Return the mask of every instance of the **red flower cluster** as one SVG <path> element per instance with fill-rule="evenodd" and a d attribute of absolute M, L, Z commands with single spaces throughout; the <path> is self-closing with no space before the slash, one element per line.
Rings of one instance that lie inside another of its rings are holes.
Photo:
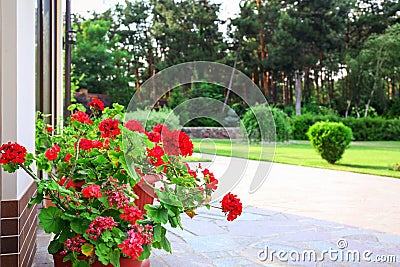
<path fill-rule="evenodd" d="M 47 126 L 44 128 L 47 132 L 51 133 L 53 130 L 52 126 Z"/>
<path fill-rule="evenodd" d="M 230 193 L 227 193 L 223 198 L 221 202 L 222 204 L 222 211 L 226 213 L 228 213 L 227 218 L 228 221 L 232 221 L 236 219 L 237 217 L 241 215 L 242 211 L 242 204 L 237 196 Z"/>
<path fill-rule="evenodd" d="M 176 155 L 189 156 L 193 154 L 193 145 L 188 135 L 185 133 L 178 130 L 171 131 L 167 129 L 163 129 L 162 137 L 164 152 L 170 155 Z"/>
<path fill-rule="evenodd" d="M 124 214 L 120 214 L 120 218 L 129 222 L 132 224 L 135 224 L 137 220 L 139 220 L 143 219 L 143 216 L 141 211 L 137 208 L 133 206 L 126 205 L 123 209 Z"/>
<path fill-rule="evenodd" d="M 118 224 L 114 221 L 113 217 L 108 216 L 106 217 L 102 217 L 100 216 L 95 219 L 89 224 L 89 228 L 85 231 L 90 239 L 97 240 L 97 238 L 101 236 L 102 233 L 108 230 L 112 230 L 112 228 L 118 226 Z"/>
<path fill-rule="evenodd" d="M 58 183 L 59 185 L 64 186 L 65 186 L 66 189 L 68 189 L 72 187 L 72 188 L 76 189 L 74 182 L 69 178 L 65 177 L 62 177 Z"/>
<path fill-rule="evenodd" d="M 139 121 L 135 120 L 128 120 L 125 124 L 124 126 L 128 129 L 132 131 L 136 131 L 142 133 L 144 133 L 145 132 L 143 127 L 141 123 Z"/>
<path fill-rule="evenodd" d="M 118 120 L 109 118 L 104 120 L 99 124 L 99 126 L 98 127 L 101 132 L 101 136 L 104 138 L 111 138 L 113 139 L 121 133 L 121 131 L 118 126 L 119 124 Z"/>
<path fill-rule="evenodd" d="M 159 133 L 161 136 L 161 134 L 165 127 L 167 130 L 168 128 L 166 125 L 162 124 L 158 124 L 153 127 L 153 131 Z"/>
<path fill-rule="evenodd" d="M 161 137 L 160 133 L 156 132 L 146 132 L 146 134 L 149 140 L 155 143 L 157 143 L 161 142 Z"/>
<path fill-rule="evenodd" d="M 102 195 L 101 189 L 99 185 L 93 184 L 82 189 L 83 196 L 86 198 L 92 198 L 90 197 L 100 198 Z"/>
<path fill-rule="evenodd" d="M 163 150 L 160 146 L 156 145 L 155 147 L 151 149 L 147 149 L 148 155 L 150 158 L 150 162 L 155 166 L 159 166 L 165 164 L 165 163 L 162 158 L 163 154 L 164 156 L 164 152 Z"/>
<path fill-rule="evenodd" d="M 93 124 L 93 122 L 89 117 L 89 115 L 84 112 L 80 111 L 77 111 L 77 112 L 71 115 L 70 117 L 70 121 L 76 121 L 87 124 Z"/>
<path fill-rule="evenodd" d="M 72 154 L 67 154 L 64 159 L 65 162 L 68 163 L 69 163 L 72 156 Z"/>
<path fill-rule="evenodd" d="M 207 169 L 204 169 L 202 172 L 204 176 L 204 181 L 206 182 L 206 186 L 208 189 L 215 190 L 217 189 L 218 180 L 215 178 L 214 174 Z"/>
<path fill-rule="evenodd" d="M 3 144 L 0 148 L 0 164 L 4 164 L 15 163 L 23 164 L 25 161 L 26 151 L 27 153 L 26 148 L 22 146 L 17 143 L 13 143 L 9 142 L 7 144 Z"/>
<path fill-rule="evenodd" d="M 104 104 L 100 99 L 96 98 L 92 98 L 92 100 L 93 101 L 89 102 L 89 106 L 93 108 L 94 109 L 101 111 L 105 110 L 104 109 Z"/>
<path fill-rule="evenodd" d="M 125 184 L 119 186 L 118 183 L 119 183 L 118 179 L 112 178 L 114 177 L 109 177 L 109 179 L 105 182 L 102 185 L 103 188 L 109 185 L 110 189 L 106 190 L 105 193 L 107 196 L 110 207 L 114 207 L 115 206 L 119 209 L 121 209 L 126 206 L 129 202 L 129 201 L 124 192 L 124 191 L 128 186 L 129 185 Z"/>
<path fill-rule="evenodd" d="M 56 159 L 58 155 L 58 154 L 60 151 L 60 147 L 56 144 L 54 144 L 52 148 L 47 150 L 45 153 L 45 157 L 49 160 L 52 161 Z"/>
<path fill-rule="evenodd" d="M 86 240 L 81 237 L 79 234 L 74 237 L 70 239 L 69 238 L 64 242 L 65 248 L 73 252 L 82 253 L 81 244 L 86 243 Z M 67 253 L 67 251 L 64 252 Z"/>
<path fill-rule="evenodd" d="M 99 149 L 103 147 L 103 143 L 97 140 L 91 140 L 83 138 L 79 141 L 79 145 L 80 149 L 88 151 L 91 151 L 92 148 L 97 148 Z"/>
<path fill-rule="evenodd" d="M 128 233 L 128 237 L 127 239 L 123 241 L 123 243 L 118 245 L 119 248 L 121 248 L 122 253 L 133 258 L 133 259 L 137 259 L 139 257 L 143 250 L 142 245 L 147 245 L 151 243 L 152 239 L 152 230 L 153 230 L 152 226 L 148 225 L 144 226 L 146 227 L 140 226 L 136 226 L 135 224 L 136 231 L 134 230 L 129 230 Z"/>
<path fill-rule="evenodd" d="M 149 140 L 155 143 L 163 142 L 163 148 L 166 154 L 178 156 L 179 155 L 185 156 L 189 156 L 193 154 L 193 144 L 189 136 L 185 133 L 181 131 L 177 130 L 172 130 L 174 131 L 169 130 L 167 126 L 162 124 L 159 124 L 153 127 L 153 132 L 146 132 L 147 137 L 148 135 Z"/>

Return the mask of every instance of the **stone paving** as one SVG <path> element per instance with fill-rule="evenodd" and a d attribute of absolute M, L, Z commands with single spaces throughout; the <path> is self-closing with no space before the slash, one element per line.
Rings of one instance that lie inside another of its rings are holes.
<path fill-rule="evenodd" d="M 176 267 L 195 266 L 348 266 L 400 266 L 400 229 L 399 224 L 400 208 L 400 180 L 382 177 L 278 164 L 274 164 L 267 180 L 261 188 L 253 195 L 247 194 L 249 182 L 245 177 L 252 177 L 255 163 L 251 161 L 243 180 L 233 192 L 239 194 L 245 205 L 242 216 L 232 222 L 228 222 L 220 211 L 216 209 L 207 210 L 203 208 L 196 212 L 200 214 L 192 219 L 185 215 L 181 216 L 186 230 L 168 229 L 168 237 L 171 242 L 173 255 L 157 249 L 152 251 L 151 267 L 164 266 Z M 52 259 L 46 252 L 49 236 L 38 230 L 38 247 L 34 266 L 52 266 Z M 223 177 L 223 168 L 230 165 L 229 158 L 215 157 L 209 168 L 216 171 L 216 176 Z"/>
<path fill-rule="evenodd" d="M 195 266 L 216 266 L 220 267 L 239 266 L 394 266 L 400 266 L 400 263 L 374 263 L 384 255 L 388 261 L 390 256 L 396 256 L 396 260 L 400 262 L 400 236 L 305 217 L 301 216 L 253 207 L 246 207 L 242 216 L 233 222 L 228 222 L 220 211 L 202 209 L 194 219 L 182 216 L 183 223 L 186 227 L 185 230 L 175 229 L 169 229 L 168 236 L 172 244 L 173 255 L 161 250 L 153 250 L 151 260 L 151 267 L 164 266 L 176 267 Z M 47 253 L 46 248 L 50 237 L 40 230 L 38 234 L 38 248 L 34 266 L 52 266 L 52 259 Z M 316 253 L 311 256 L 312 251 Z"/>

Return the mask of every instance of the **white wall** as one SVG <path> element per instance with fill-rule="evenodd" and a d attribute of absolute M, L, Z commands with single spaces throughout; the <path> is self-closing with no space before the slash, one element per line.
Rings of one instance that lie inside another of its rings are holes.
<path fill-rule="evenodd" d="M 26 147 L 28 151 L 34 152 L 35 114 L 35 1 L 29 0 L 0 0 L 1 15 L 0 48 L 1 59 L 0 66 L 1 73 L 0 96 L 0 118 L 1 144 L 10 141 L 15 141 Z M 8 174 L 2 170 L 1 179 L 2 189 L 1 200 L 19 199 L 33 181 L 26 174 L 20 171 L 16 174 Z"/>

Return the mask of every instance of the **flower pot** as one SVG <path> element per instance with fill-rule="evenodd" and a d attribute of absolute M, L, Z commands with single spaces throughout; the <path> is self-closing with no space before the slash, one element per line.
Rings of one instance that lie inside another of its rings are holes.
<path fill-rule="evenodd" d="M 158 181 L 160 180 L 159 176 L 155 175 L 146 175 L 142 177 L 142 179 L 147 181 L 147 183 L 143 181 L 140 181 L 133 189 L 135 193 L 138 197 L 134 202 L 137 207 L 144 213 L 145 213 L 144 206 L 147 204 L 153 204 L 154 199 L 156 195 L 153 188 L 146 183 L 153 185 Z"/>
<path fill-rule="evenodd" d="M 149 259 L 142 261 L 135 260 L 130 258 L 126 258 L 122 257 L 121 259 L 120 257 L 120 266 L 123 267 L 149 267 L 150 263 Z M 65 256 L 60 254 L 61 253 L 55 253 L 57 254 L 53 254 L 54 266 L 55 267 L 72 267 L 72 263 L 71 261 L 63 262 L 63 260 Z M 113 267 L 113 265 L 112 264 L 104 265 L 99 261 L 95 261 L 89 266 L 96 267 Z M 82 256 L 83 260 L 84 256 Z"/>

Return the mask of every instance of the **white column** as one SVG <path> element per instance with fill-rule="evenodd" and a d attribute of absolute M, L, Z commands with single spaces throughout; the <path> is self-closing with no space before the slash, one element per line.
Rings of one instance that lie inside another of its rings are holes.
<path fill-rule="evenodd" d="M 9 141 L 17 142 L 26 147 L 28 151 L 33 152 L 34 148 L 35 120 L 35 2 L 31 0 L 0 0 L 1 17 L 0 28 L 0 140 L 2 144 Z M 11 174 L 1 171 L 1 200 L 19 199 L 31 184 L 32 180 L 24 173 L 20 171 L 16 174 Z"/>

